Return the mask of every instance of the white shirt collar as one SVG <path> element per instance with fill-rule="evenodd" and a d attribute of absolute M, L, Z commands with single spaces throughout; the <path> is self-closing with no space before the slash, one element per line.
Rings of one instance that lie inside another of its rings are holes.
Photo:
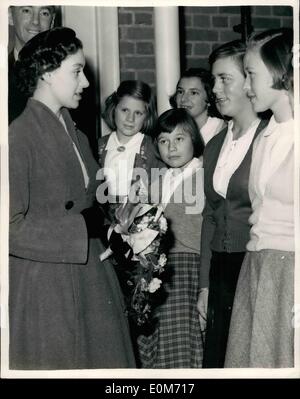
<path fill-rule="evenodd" d="M 169 168 L 165 174 L 164 177 L 162 195 L 162 203 L 164 207 L 166 206 L 176 189 L 181 183 L 185 179 L 193 175 L 193 173 L 202 168 L 202 161 L 197 158 L 193 158 L 184 168 L 182 171 L 178 168 Z"/>
<path fill-rule="evenodd" d="M 201 127 L 200 131 L 205 144 L 215 135 L 220 132 L 222 125 L 223 127 L 224 122 L 223 120 L 215 117 L 208 117 L 208 118 L 205 124 Z"/>
<path fill-rule="evenodd" d="M 198 158 L 193 158 L 182 170 L 179 168 L 169 168 L 167 172 L 166 173 L 170 175 L 172 179 L 184 179 L 188 177 L 194 173 L 198 169 L 202 168 L 202 163 L 204 162 Z"/>
<path fill-rule="evenodd" d="M 228 123 L 228 128 L 225 140 L 228 142 L 236 141 L 241 140 L 241 141 L 246 140 L 247 135 L 253 134 L 252 133 L 254 128 L 256 130 L 261 120 L 258 118 L 256 118 L 250 125 L 247 130 L 245 134 L 244 134 L 240 137 L 239 138 L 234 140 L 233 137 L 233 127 L 234 123 L 231 119 Z"/>
<path fill-rule="evenodd" d="M 202 166 L 203 161 L 198 158 L 194 157 L 184 168 L 183 170 L 183 174 L 185 177 L 188 173 L 189 174 L 202 167 Z"/>
<path fill-rule="evenodd" d="M 19 60 L 18 59 L 18 56 L 19 52 L 15 47 L 13 50 L 13 52 L 15 61 Z"/>
<path fill-rule="evenodd" d="M 120 143 L 120 142 L 115 131 L 111 133 L 109 138 L 105 149 L 108 150 L 116 150 L 116 148 L 121 146 L 126 148 L 124 149 L 130 149 L 135 147 L 137 148 L 137 152 L 139 152 L 140 146 L 144 136 L 145 135 L 140 132 L 136 134 L 125 144 Z"/>
<path fill-rule="evenodd" d="M 274 115 L 273 114 L 267 126 L 264 130 L 262 134 L 266 137 L 272 135 L 277 129 L 279 127 L 284 129 L 286 134 L 291 133 L 289 134 L 294 134 L 294 133 L 293 129 L 288 128 L 288 126 L 292 125 L 294 121 L 294 119 L 292 118 L 284 122 L 280 123 L 276 122 Z"/>

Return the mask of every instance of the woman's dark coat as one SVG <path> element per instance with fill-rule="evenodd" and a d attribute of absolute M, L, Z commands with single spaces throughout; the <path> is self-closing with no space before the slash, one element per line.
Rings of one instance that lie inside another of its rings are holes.
<path fill-rule="evenodd" d="M 63 117 L 69 132 L 70 138 L 54 113 L 42 103 L 30 99 L 24 112 L 10 126 L 9 132 L 10 182 L 9 302 L 10 322 L 10 368 L 23 369 L 121 368 L 135 365 L 122 298 L 117 280 L 110 262 L 100 262 L 99 255 L 104 249 L 99 239 L 88 239 L 85 222 L 80 212 L 93 204 L 97 183 L 95 177 L 98 166 L 92 156 L 86 137 L 76 129 L 67 110 L 63 110 Z M 72 144 L 71 138 L 75 142 L 87 169 L 90 184 L 85 188 L 82 170 Z"/>

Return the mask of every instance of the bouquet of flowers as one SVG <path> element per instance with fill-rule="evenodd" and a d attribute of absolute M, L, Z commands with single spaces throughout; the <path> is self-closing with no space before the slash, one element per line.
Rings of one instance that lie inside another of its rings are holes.
<path fill-rule="evenodd" d="M 162 208 L 156 205 L 145 205 L 139 209 L 139 211 L 128 231 L 129 233 L 126 239 L 133 252 L 132 260 L 137 262 L 128 284 L 132 286 L 132 293 L 130 307 L 131 316 L 135 319 L 139 326 L 147 322 L 152 311 L 153 301 L 152 301 L 154 293 L 161 288 L 162 280 L 162 273 L 167 262 L 167 258 L 165 254 L 162 250 L 162 239 L 167 230 L 167 221 L 163 215 Z"/>
<path fill-rule="evenodd" d="M 129 250 L 126 254 L 127 258 L 131 256 L 132 266 L 127 283 L 130 290 L 130 294 L 128 300 L 128 312 L 137 325 L 141 326 L 150 321 L 155 301 L 155 295 L 161 290 L 162 280 L 162 276 L 167 260 L 166 254 L 163 251 L 163 239 L 167 231 L 167 221 L 163 214 L 163 208 L 159 205 L 135 203 L 129 200 L 124 204 L 120 205 L 115 214 L 117 224 L 111 227 L 117 233 L 121 234 L 123 241 L 128 244 Z M 104 256 L 106 257 L 112 253 L 109 248 Z"/>

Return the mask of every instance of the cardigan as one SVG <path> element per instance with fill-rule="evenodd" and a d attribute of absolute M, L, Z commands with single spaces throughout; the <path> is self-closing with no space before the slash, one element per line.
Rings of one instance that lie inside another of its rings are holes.
<path fill-rule="evenodd" d="M 169 242 L 170 246 L 169 253 L 179 253 L 179 252 L 200 254 L 200 242 L 202 218 L 202 213 L 204 206 L 203 168 L 197 158 L 198 163 L 194 166 L 195 170 L 189 175 L 181 181 L 172 194 L 165 208 L 164 213 L 168 223 Z"/>
<path fill-rule="evenodd" d="M 213 185 L 213 175 L 221 149 L 227 133 L 227 127 L 211 139 L 205 148 L 203 157 L 204 175 L 204 186 L 206 201 L 205 207 L 203 213 L 203 220 L 201 237 L 200 266 L 200 283 L 201 287 L 208 287 L 211 251 L 232 253 L 233 252 L 244 252 L 249 238 L 250 225 L 248 221 L 251 214 L 251 203 L 248 191 L 248 184 L 250 169 L 253 142 L 258 135 L 266 126 L 268 121 L 262 119 L 257 128 L 254 137 L 248 150 L 244 158 L 239 166 L 231 177 L 229 181 L 226 198 L 224 198 L 215 191 Z"/>
<path fill-rule="evenodd" d="M 286 251 L 295 251 L 294 214 L 294 124 L 292 119 L 283 123 L 277 123 L 272 116 L 267 128 L 254 143 L 252 161 L 250 172 L 249 185 L 249 193 L 252 205 L 253 212 L 249 220 L 252 226 L 250 232 L 250 240 L 246 247 L 250 251 L 258 251 L 262 249 L 272 249 Z"/>

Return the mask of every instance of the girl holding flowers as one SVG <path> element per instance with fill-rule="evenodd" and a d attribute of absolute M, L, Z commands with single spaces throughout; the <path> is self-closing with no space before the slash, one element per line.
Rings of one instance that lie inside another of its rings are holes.
<path fill-rule="evenodd" d="M 157 321 L 150 335 L 139 335 L 138 342 L 140 358 L 143 368 L 194 368 L 201 367 L 202 353 L 202 345 L 198 314 L 196 306 L 199 289 L 199 269 L 200 235 L 202 218 L 201 214 L 204 204 L 203 180 L 202 165 L 199 159 L 203 151 L 204 146 L 199 134 L 197 124 L 188 112 L 184 109 L 172 109 L 165 112 L 159 117 L 155 131 L 156 142 L 161 158 L 169 167 L 163 177 L 160 202 L 164 210 L 164 214 L 168 222 L 168 232 L 172 234 L 172 244 L 169 250 L 166 269 L 171 276 L 164 284 L 167 297 L 164 303 L 156 308 L 154 315 Z M 155 192 L 152 187 L 152 199 Z"/>
<path fill-rule="evenodd" d="M 104 207 L 109 224 L 117 221 L 115 213 L 120 204 L 126 203 L 132 186 L 137 180 L 142 180 L 146 188 L 150 182 L 152 170 L 163 168 L 163 164 L 157 157 L 157 153 L 151 135 L 157 117 L 153 93 L 149 85 L 139 80 L 124 80 L 119 86 L 106 100 L 102 116 L 112 132 L 99 140 L 99 158 L 100 170 L 97 175 L 103 181 L 97 192 L 97 199 Z M 130 288 L 127 283 L 129 270 L 133 267 L 130 260 L 126 260 L 121 254 L 127 249 L 114 235 L 115 244 L 111 243 L 111 247 L 115 246 L 118 248 L 114 252 L 115 268 L 125 299 L 130 295 Z M 135 342 L 135 326 L 131 323 L 133 339 Z"/>

